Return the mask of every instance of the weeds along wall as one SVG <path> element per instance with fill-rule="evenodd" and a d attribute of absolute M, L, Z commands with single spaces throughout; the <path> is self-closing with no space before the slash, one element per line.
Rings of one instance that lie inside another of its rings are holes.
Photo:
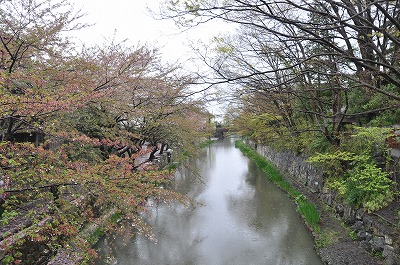
<path fill-rule="evenodd" d="M 317 169 L 307 162 L 307 157 L 300 155 L 296 155 L 295 152 L 288 150 L 276 150 L 268 146 L 259 145 L 250 140 L 245 140 L 245 143 L 253 147 L 257 152 L 275 165 L 291 183 L 305 187 L 312 193 L 316 194 L 319 200 L 332 208 L 338 218 L 339 218 L 353 230 L 354 240 L 360 241 L 360 245 L 364 247 L 369 253 L 376 255 L 376 252 L 383 257 L 386 264 L 400 264 L 400 239 L 399 230 L 400 224 L 387 222 L 387 220 L 383 220 L 379 214 L 373 213 L 369 214 L 362 209 L 356 209 L 339 199 L 335 191 L 326 189 L 322 170 Z"/>

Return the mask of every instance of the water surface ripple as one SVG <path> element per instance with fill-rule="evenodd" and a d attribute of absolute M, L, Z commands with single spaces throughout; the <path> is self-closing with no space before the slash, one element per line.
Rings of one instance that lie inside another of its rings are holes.
<path fill-rule="evenodd" d="M 193 162 L 192 167 L 197 169 L 197 174 L 187 170 L 181 170 L 176 174 L 175 189 L 189 195 L 198 203 L 195 207 L 187 207 L 177 204 L 170 206 L 159 204 L 151 209 L 152 213 L 149 221 L 153 225 L 157 243 L 152 242 L 140 235 L 128 240 L 118 237 L 102 239 L 97 246 L 102 257 L 96 264 L 185 265 L 195 264 L 200 265 L 259 265 L 263 264 L 280 265 L 298 264 L 311 265 L 322 264 L 313 247 L 312 239 L 296 212 L 295 205 L 286 195 L 267 179 L 263 173 L 234 146 L 234 139 L 228 138 L 216 143 L 205 149 L 202 159 Z"/>

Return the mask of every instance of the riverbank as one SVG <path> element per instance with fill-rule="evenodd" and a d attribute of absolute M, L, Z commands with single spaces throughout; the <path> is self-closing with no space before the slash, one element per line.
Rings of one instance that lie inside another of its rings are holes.
<path fill-rule="evenodd" d="M 320 231 L 311 231 L 315 241 L 315 247 L 323 262 L 328 265 L 371 265 L 375 264 L 377 265 L 384 264 L 384 260 L 378 256 L 374 257 L 363 248 L 360 245 L 358 241 L 353 240 L 350 228 L 345 226 L 344 222 L 336 217 L 334 210 L 321 201 L 316 193 L 312 193 L 308 188 L 297 183 L 291 182 L 294 188 L 303 194 L 311 202 L 316 205 L 317 209 L 320 214 Z"/>
<path fill-rule="evenodd" d="M 167 204 L 161 202 L 152 204 L 145 220 L 152 226 L 157 245 L 140 235 L 130 238 L 122 236 L 114 236 L 102 239 L 96 247 L 100 258 L 94 263 L 99 265 L 116 264 L 173 264 L 177 265 L 194 264 L 264 264 L 285 265 L 293 263 L 302 264 L 323 265 L 314 248 L 313 241 L 305 226 L 301 222 L 292 201 L 280 190 L 266 179 L 264 173 L 253 163 L 243 156 L 241 152 L 233 146 L 234 139 L 228 138 L 218 141 L 204 149 L 197 157 L 188 159 L 187 166 L 179 168 L 174 179 L 174 190 L 193 199 L 193 204 L 187 207 L 179 203 Z"/>
<path fill-rule="evenodd" d="M 306 197 L 309 202 L 317 207 L 320 218 L 318 224 L 320 228 L 316 229 L 309 226 L 315 241 L 315 246 L 323 262 L 328 265 L 347 264 L 361 265 L 374 264 L 398 264 L 395 257 L 387 257 L 384 261 L 382 252 L 375 252 L 375 255 L 371 255 L 365 248 L 362 242 L 355 240 L 359 237 L 357 233 L 345 224 L 343 220 L 338 218 L 336 210 L 325 203 L 321 198 L 321 194 L 317 192 L 316 187 L 313 187 L 304 182 L 299 181 L 287 174 L 282 170 L 277 170 L 283 172 L 281 175 L 284 176 L 284 180 L 289 182 L 292 188 Z M 252 147 L 252 151 L 246 151 L 247 153 L 252 152 L 251 156 L 255 157 L 256 154 L 264 158 L 267 163 L 271 163 L 263 156 Z M 313 184 L 318 185 L 322 184 L 313 179 Z M 294 193 L 289 189 L 282 188 L 289 193 Z"/>

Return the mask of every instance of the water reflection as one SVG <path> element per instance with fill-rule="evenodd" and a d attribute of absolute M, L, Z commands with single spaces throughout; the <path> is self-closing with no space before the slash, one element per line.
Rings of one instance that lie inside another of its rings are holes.
<path fill-rule="evenodd" d="M 154 225 L 154 232 L 158 240 L 156 245 L 140 235 L 125 241 L 120 237 L 104 239 L 98 245 L 99 253 L 103 258 L 95 264 L 209 264 L 213 265 L 232 264 L 322 264 L 320 260 L 313 249 L 312 240 L 298 216 L 292 203 L 285 194 L 268 181 L 260 170 L 234 147 L 232 139 L 226 139 L 213 145 L 205 150 L 204 158 L 192 164 L 197 168 L 201 178 L 187 170 L 183 170 L 177 173 L 175 186 L 177 190 L 187 194 L 198 202 L 197 206 L 187 208 L 178 204 L 169 207 L 162 205 L 152 208 L 152 216 L 149 221 Z"/>

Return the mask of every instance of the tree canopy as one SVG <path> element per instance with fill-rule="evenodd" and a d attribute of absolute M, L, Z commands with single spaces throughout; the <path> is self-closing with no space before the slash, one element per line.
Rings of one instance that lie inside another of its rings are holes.
<path fill-rule="evenodd" d="M 357 207 L 362 207 L 371 212 L 391 203 L 396 188 L 396 178 L 392 171 L 398 171 L 398 163 L 394 170 L 389 168 L 390 161 L 386 140 L 400 122 L 400 69 L 399 65 L 400 31 L 400 5 L 399 1 L 339 0 L 332 1 L 306 0 L 287 0 L 279 1 L 257 0 L 186 0 L 182 1 L 163 1 L 164 18 L 173 19 L 181 26 L 190 28 L 214 20 L 222 20 L 237 26 L 235 33 L 216 36 L 211 44 L 199 53 L 205 64 L 213 70 L 214 76 L 206 80 L 212 85 L 228 84 L 231 102 L 227 116 L 239 133 L 259 143 L 292 150 L 311 156 L 311 160 L 325 169 L 329 188 L 337 189 L 343 198 Z M 365 138 L 359 143 L 360 135 Z"/>
<path fill-rule="evenodd" d="M 95 254 L 90 249 L 90 239 L 94 231 L 93 224 L 103 223 L 102 231 L 114 231 L 125 226 L 129 232 L 133 227 L 151 237 L 151 231 L 139 215 L 145 211 L 148 198 L 170 202 L 174 200 L 189 202 L 186 198 L 168 188 L 174 172 L 170 169 L 162 169 L 148 162 L 154 159 L 156 151 L 161 153 L 172 148 L 177 159 L 194 150 L 194 145 L 208 130 L 204 101 L 192 99 L 190 85 L 195 80 L 182 72 L 182 66 L 163 63 L 157 49 L 146 45 L 138 46 L 105 38 L 104 43 L 93 47 L 79 47 L 67 39 L 66 33 L 88 26 L 80 23 L 81 13 L 75 11 L 68 1 L 30 0 L 0 1 L 0 223 L 0 259 L 2 264 L 38 264 L 58 254 L 60 249 L 69 249 L 75 259 L 82 261 Z"/>
<path fill-rule="evenodd" d="M 191 27 L 215 19 L 223 20 L 238 25 L 237 34 L 216 37 L 212 47 L 220 56 L 203 57 L 208 66 L 213 69 L 217 79 L 211 82 L 216 84 L 224 82 L 238 85 L 232 94 L 247 104 L 260 106 L 261 114 L 267 111 L 272 115 L 280 117 L 280 125 L 294 133 L 312 131 L 320 133 L 333 145 L 340 145 L 340 134 L 348 123 L 376 125 L 391 125 L 399 122 L 399 51 L 399 27 L 398 20 L 400 7 L 397 1 L 327 1 L 305 0 L 265 1 L 244 1 L 240 0 L 218 1 L 194 1 L 165 1 L 165 10 L 169 10 L 163 17 L 175 19 L 178 24 Z"/>

